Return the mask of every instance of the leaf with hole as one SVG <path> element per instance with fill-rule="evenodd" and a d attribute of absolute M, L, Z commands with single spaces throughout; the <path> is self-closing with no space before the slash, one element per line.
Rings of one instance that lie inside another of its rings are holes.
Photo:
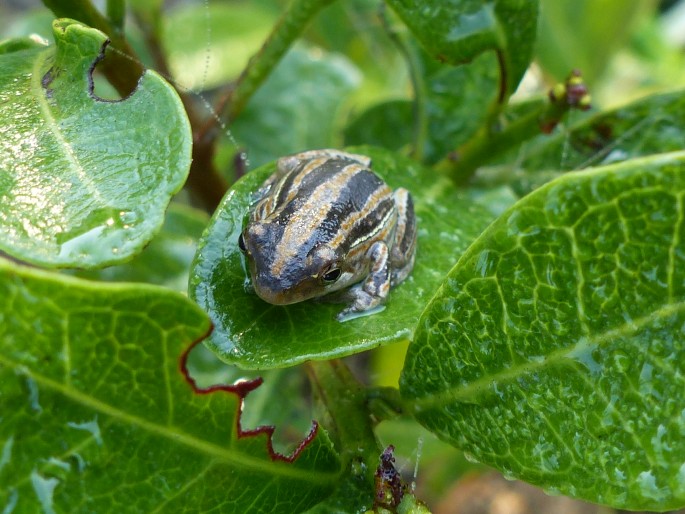
<path fill-rule="evenodd" d="M 53 23 L 56 45 L 26 49 L 0 54 L 0 97 L 2 126 L 0 132 L 0 229 L 5 235 L 0 241 L 0 249 L 18 259 L 44 266 L 92 268 L 125 261 L 143 248 L 160 228 L 171 196 L 181 188 L 186 179 L 190 163 L 191 133 L 184 109 L 174 90 L 153 71 L 145 71 L 132 95 L 120 101 L 103 101 L 92 94 L 92 70 L 104 53 L 106 35 L 71 20 L 61 19 Z"/>
<path fill-rule="evenodd" d="M 666 510 L 685 506 L 685 477 L 681 458 L 685 453 L 685 397 L 682 393 L 685 356 L 685 151 L 628 161 L 624 163 L 565 175 L 528 195 L 500 217 L 466 251 L 420 319 L 414 342 L 410 345 L 401 382 L 401 392 L 414 416 L 426 427 L 478 460 L 551 491 L 630 510 Z"/>
<path fill-rule="evenodd" d="M 449 269 L 469 243 L 476 237 L 492 218 L 488 212 L 457 189 L 445 178 L 438 177 L 415 162 L 383 150 L 364 147 L 351 150 L 372 157 L 372 167 L 392 188 L 407 187 L 414 197 L 419 233 L 416 264 L 410 277 L 390 292 L 386 308 L 382 312 L 341 323 L 334 316 L 345 306 L 308 301 L 283 307 L 267 304 L 247 289 L 247 277 L 244 259 L 238 247 L 238 239 L 254 192 L 275 169 L 273 162 L 250 173 L 235 184 L 218 208 L 201 240 L 191 274 L 189 293 L 209 314 L 214 324 L 214 330 L 206 342 L 222 360 L 249 369 L 261 369 L 293 365 L 311 359 L 328 359 L 358 352 L 384 344 L 411 338 L 418 317 Z"/>
<path fill-rule="evenodd" d="M 256 384 L 246 382 L 232 388 L 194 391 L 179 369 L 179 359 L 192 342 L 203 337 L 211 327 L 207 316 L 186 297 L 164 288 L 139 284 L 104 284 L 26 268 L 0 260 L 0 396 L 2 403 L 0 425 L 0 504 L 17 512 L 136 512 L 227 511 L 297 512 L 313 506 L 331 493 L 340 476 L 340 463 L 325 433 L 321 429 L 296 451 L 294 463 L 271 452 L 269 429 L 249 431 L 240 422 L 242 399 Z"/>

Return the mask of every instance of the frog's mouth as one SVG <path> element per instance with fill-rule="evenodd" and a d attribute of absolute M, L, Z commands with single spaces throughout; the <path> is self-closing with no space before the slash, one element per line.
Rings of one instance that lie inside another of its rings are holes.
<path fill-rule="evenodd" d="M 297 283 L 292 285 L 288 285 L 284 287 L 272 288 L 273 284 L 269 284 L 269 280 L 260 280 L 258 276 L 255 285 L 255 291 L 262 300 L 274 305 L 288 305 L 307 300 L 317 295 L 316 290 L 313 288 L 316 284 L 310 284 L 306 282 Z"/>
<path fill-rule="evenodd" d="M 274 291 L 267 289 L 257 287 L 255 290 L 258 296 L 263 300 L 268 303 L 275 305 L 287 305 L 296 302 L 290 301 L 287 292 L 281 291 Z"/>

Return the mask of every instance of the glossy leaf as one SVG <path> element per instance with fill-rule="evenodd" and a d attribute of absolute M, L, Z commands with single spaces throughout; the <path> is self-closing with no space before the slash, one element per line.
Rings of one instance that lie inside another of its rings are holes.
<path fill-rule="evenodd" d="M 330 147 L 334 141 L 334 128 L 341 104 L 345 98 L 358 84 L 361 78 L 356 67 L 342 55 L 325 53 L 320 49 L 298 47 L 291 50 L 276 67 L 270 76 L 251 99 L 245 110 L 231 126 L 232 134 L 247 154 L 252 166 L 260 166 L 285 154 L 315 148 Z"/>
<path fill-rule="evenodd" d="M 431 58 L 424 55 L 421 92 L 416 101 L 422 105 L 417 109 L 411 101 L 391 101 L 372 107 L 349 125 L 345 132 L 346 144 L 376 144 L 389 149 L 398 149 L 406 145 L 411 145 L 412 151 L 422 162 L 433 163 L 441 159 L 472 137 L 485 122 L 498 95 L 498 66 L 496 57 L 492 53 L 477 57 L 466 65 L 455 67 L 432 62 Z"/>
<path fill-rule="evenodd" d="M 0 395 L 3 407 L 0 419 L 0 504 L 9 512 L 137 512 L 226 511 L 294 512 L 310 507 L 327 496 L 336 484 L 340 465 L 324 432 L 320 431 L 291 464 L 268 452 L 268 430 L 244 431 L 238 418 L 241 403 L 237 395 L 222 389 L 206 395 L 195 393 L 179 369 L 179 358 L 192 341 L 205 336 L 210 326 L 206 315 L 184 296 L 159 287 L 136 284 L 102 284 L 29 269 L 0 261 Z"/>
<path fill-rule="evenodd" d="M 430 430 L 468 453 L 471 457 L 551 491 L 627 509 L 665 510 L 685 505 L 682 457 L 685 452 L 685 398 L 682 394 L 685 356 L 685 223 L 685 152 L 661 155 L 566 175 L 529 194 L 493 223 L 465 253 L 423 315 L 414 341 L 409 349 L 400 388 L 416 418 Z"/>
<path fill-rule="evenodd" d="M 0 136 L 0 228 L 4 235 L 0 240 L 0 249 L 18 259 L 45 266 L 92 268 L 126 260 L 143 248 L 160 228 L 169 198 L 183 186 L 189 168 L 191 141 L 189 125 L 180 101 L 172 88 L 152 71 L 145 72 L 131 96 L 119 102 L 102 101 L 92 95 L 92 68 L 101 57 L 105 43 L 105 35 L 71 20 L 55 20 L 54 27 L 56 46 L 23 50 L 0 55 L 0 102 L 2 106 Z"/>
<path fill-rule="evenodd" d="M 197 247 L 197 242 L 209 219 L 208 215 L 201 211 L 190 208 L 177 203 L 172 203 L 167 211 L 162 229 L 145 249 L 131 261 L 127 263 L 98 270 L 76 271 L 72 273 L 78 277 L 111 282 L 142 282 L 160 285 L 182 292 L 186 292 L 190 267 Z"/>
<path fill-rule="evenodd" d="M 391 292 L 386 309 L 379 313 L 341 323 L 334 317 L 345 305 L 320 303 L 309 301 L 284 307 L 267 304 L 247 289 L 245 261 L 236 245 L 253 193 L 274 170 L 273 163 L 252 172 L 239 181 L 225 197 L 202 238 L 191 274 L 189 293 L 211 316 L 215 328 L 206 343 L 223 360 L 243 367 L 260 369 L 292 365 L 310 359 L 327 359 L 350 354 L 392 342 L 410 339 L 419 315 L 448 270 L 466 247 L 480 232 L 492 217 L 487 212 L 454 188 L 447 179 L 437 177 L 430 171 L 413 162 L 379 149 L 359 148 L 352 150 L 369 155 L 373 160 L 372 168 L 393 187 L 407 187 L 414 197 L 419 227 L 418 253 L 414 270 L 408 279 Z"/>
<path fill-rule="evenodd" d="M 536 34 L 538 10 L 538 0 L 495 0 L 488 2 L 477 0 L 386 0 L 430 54 L 442 61 L 452 64 L 461 64 L 472 60 L 483 52 L 494 51 L 500 55 L 503 68 L 501 72 L 502 85 L 500 94 L 508 96 L 513 93 L 531 60 Z"/>
<path fill-rule="evenodd" d="M 574 170 L 617 162 L 652 154 L 679 150 L 685 147 L 685 132 L 682 121 L 685 117 L 685 90 L 681 90 L 649 96 L 617 109 L 597 114 L 564 131 L 560 131 L 554 136 L 541 138 L 533 147 L 520 155 L 518 161 L 518 166 L 526 170 Z"/>

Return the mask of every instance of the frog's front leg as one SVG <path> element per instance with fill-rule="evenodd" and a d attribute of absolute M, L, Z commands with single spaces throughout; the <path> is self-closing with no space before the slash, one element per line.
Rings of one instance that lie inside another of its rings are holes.
<path fill-rule="evenodd" d="M 369 249 L 366 256 L 371 262 L 370 273 L 363 282 L 352 288 L 348 291 L 346 296 L 352 300 L 350 306 L 346 308 L 338 314 L 337 319 L 342 322 L 351 315 L 369 310 L 382 304 L 387 297 L 390 289 L 390 283 L 391 275 L 389 267 L 389 251 L 385 242 L 381 241 L 376 241 Z"/>

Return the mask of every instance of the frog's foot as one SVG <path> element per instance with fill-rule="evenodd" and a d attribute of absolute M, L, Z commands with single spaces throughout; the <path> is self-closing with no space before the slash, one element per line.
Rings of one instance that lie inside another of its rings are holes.
<path fill-rule="evenodd" d="M 390 288 L 389 252 L 387 246 L 384 242 L 380 241 L 373 244 L 369 250 L 367 255 L 371 263 L 370 273 L 364 281 L 356 286 L 352 287 L 347 293 L 353 302 L 345 309 L 338 314 L 337 319 L 341 321 L 349 319 L 356 313 L 360 313 L 374 309 L 386 301 Z"/>

